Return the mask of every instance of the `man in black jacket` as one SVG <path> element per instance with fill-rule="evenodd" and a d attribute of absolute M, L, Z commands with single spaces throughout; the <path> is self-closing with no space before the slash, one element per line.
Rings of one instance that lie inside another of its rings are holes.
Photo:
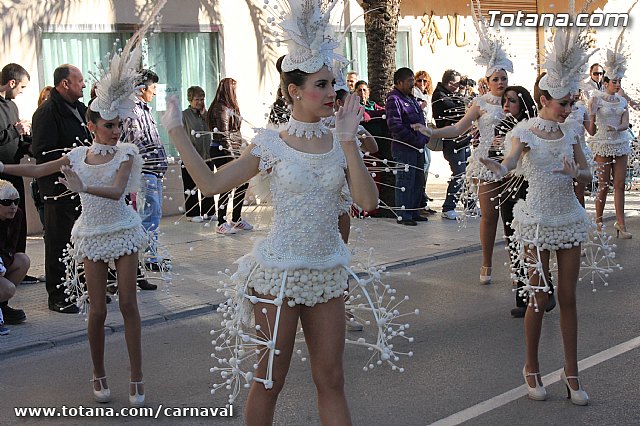
<path fill-rule="evenodd" d="M 442 209 L 442 218 L 454 220 L 458 218 L 455 208 L 458 199 L 460 188 L 466 169 L 467 159 L 470 154 L 469 144 L 471 135 L 463 135 L 452 139 L 443 138 L 443 156 L 449 163 L 452 174 L 448 185 L 446 197 Z M 443 73 L 442 81 L 438 83 L 432 96 L 432 109 L 437 128 L 442 128 L 456 123 L 465 115 L 465 104 L 463 98 L 456 94 L 460 86 L 461 75 L 457 71 L 450 69 Z"/>
<path fill-rule="evenodd" d="M 88 144 L 93 139 L 86 126 L 86 106 L 78 100 L 83 97 L 83 91 L 85 84 L 82 73 L 77 67 L 65 63 L 54 70 L 54 88 L 51 92 L 50 98 L 37 109 L 32 118 L 32 150 L 38 164 L 56 160 L 80 141 Z M 65 278 L 65 266 L 59 260 L 63 255 L 63 250 L 70 241 L 71 230 L 80 213 L 79 204 L 79 197 L 59 196 L 67 188 L 56 183 L 61 173 L 56 174 L 37 179 L 44 200 L 45 212 L 45 270 L 49 309 L 56 312 L 69 313 L 77 313 L 78 309 L 74 304 L 65 300 L 64 287 L 58 288 Z"/>

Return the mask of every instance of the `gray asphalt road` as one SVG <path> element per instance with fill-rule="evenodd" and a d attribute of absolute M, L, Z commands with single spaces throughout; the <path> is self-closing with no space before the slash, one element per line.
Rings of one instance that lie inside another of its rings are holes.
<path fill-rule="evenodd" d="M 514 301 L 507 272 L 500 264 L 507 259 L 501 249 L 496 254 L 494 284 L 485 287 L 476 283 L 480 254 L 465 255 L 409 268 L 390 275 L 399 293 L 412 295 L 406 309 L 420 308 L 423 314 L 412 319 L 410 334 L 416 338 L 412 348 L 416 356 L 403 361 L 405 373 L 381 369 L 366 373 L 361 371 L 367 354 L 359 348 L 348 347 L 345 355 L 347 392 L 355 425 L 426 425 L 444 419 L 466 410 L 462 418 L 475 425 L 640 425 L 638 394 L 640 350 L 637 346 L 612 358 L 602 352 L 640 336 L 639 286 L 640 266 L 637 261 L 640 238 L 619 242 L 618 256 L 625 268 L 611 276 L 611 285 L 594 293 L 586 282 L 580 286 L 578 294 L 580 323 L 579 359 L 595 356 L 580 377 L 593 402 L 587 407 L 575 407 L 567 400 L 563 384 L 548 379 L 549 401 L 535 402 L 517 395 L 523 384 L 521 373 L 524 357 L 522 320 L 512 319 L 508 313 Z M 61 425 L 114 424 L 114 418 L 58 418 L 16 419 L 13 407 L 40 406 L 96 407 L 90 389 L 91 370 L 87 345 L 82 343 L 5 361 L 0 367 L 0 423 Z M 145 328 L 143 332 L 148 407 L 212 407 L 224 405 L 224 396 L 209 396 L 208 387 L 211 382 L 208 332 L 217 316 L 208 315 Z M 307 364 L 294 359 L 286 387 L 277 409 L 276 425 L 318 425 L 314 389 Z M 117 409 L 127 406 L 127 362 L 123 333 L 107 337 L 107 371 L 114 398 L 107 406 Z M 541 367 L 544 375 L 562 368 L 563 361 L 558 309 L 546 316 L 541 343 Z M 242 424 L 243 395 L 237 402 L 233 419 L 195 417 L 146 419 L 118 417 L 117 423 L 140 424 Z M 501 394 L 515 389 L 513 401 Z"/>

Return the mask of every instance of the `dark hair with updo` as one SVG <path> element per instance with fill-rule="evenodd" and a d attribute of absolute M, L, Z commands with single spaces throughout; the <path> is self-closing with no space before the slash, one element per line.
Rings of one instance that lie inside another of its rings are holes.
<path fill-rule="evenodd" d="M 545 96 L 546 99 L 550 100 L 554 99 L 547 90 L 544 90 L 539 87 L 539 83 L 542 78 L 543 77 L 547 74 L 546 72 L 542 72 L 538 77 L 535 82 L 534 87 L 534 94 L 535 102 L 538 108 L 540 111 L 543 107 L 540 101 L 540 96 Z"/>
<path fill-rule="evenodd" d="M 291 83 L 297 86 L 303 86 L 310 74 L 297 69 L 289 72 L 282 72 L 282 61 L 286 55 L 282 55 L 276 62 L 276 67 L 281 76 L 280 81 L 280 86 L 283 98 L 290 104 L 293 104 L 294 102 L 291 96 L 288 91 L 288 87 Z"/>
<path fill-rule="evenodd" d="M 536 107 L 535 103 L 530 94 L 528 90 L 521 86 L 508 86 L 504 91 L 502 98 L 502 105 L 504 105 L 507 93 L 507 92 L 512 91 L 516 93 L 518 98 L 519 107 L 519 111 L 518 115 L 513 117 L 518 121 L 521 121 L 525 119 L 534 118 L 537 114 Z"/>

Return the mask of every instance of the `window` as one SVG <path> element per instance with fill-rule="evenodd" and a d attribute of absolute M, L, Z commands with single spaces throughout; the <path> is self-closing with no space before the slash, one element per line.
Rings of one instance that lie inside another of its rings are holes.
<path fill-rule="evenodd" d="M 175 94 L 179 95 L 183 110 L 189 105 L 186 96 L 187 88 L 194 85 L 200 86 L 205 90 L 207 106 L 213 100 L 220 77 L 220 58 L 217 32 L 160 32 L 150 34 L 143 44 L 143 67 L 151 69 L 158 74 L 160 80 L 157 95 L 151 105 L 156 122 L 160 125 L 160 116 L 165 104 L 165 96 Z M 97 63 L 106 63 L 105 55 L 112 53 L 114 43 L 121 47 L 132 34 L 132 31 L 99 33 L 71 32 L 58 32 L 53 29 L 49 32 L 43 32 L 40 66 L 42 80 L 44 85 L 53 85 L 53 70 L 61 64 L 70 63 L 81 69 L 86 81 L 83 102 L 88 103 L 90 96 L 90 90 L 95 78 L 91 75 L 97 71 Z M 160 136 L 169 155 L 178 155 L 164 129 L 159 125 Z"/>
<path fill-rule="evenodd" d="M 359 78 L 368 82 L 368 70 L 367 51 L 366 38 L 364 30 L 357 30 L 346 34 L 343 53 L 347 59 L 355 61 L 349 69 L 358 72 Z M 409 67 L 409 30 L 402 30 L 398 32 L 396 50 L 396 68 L 405 67 Z"/>

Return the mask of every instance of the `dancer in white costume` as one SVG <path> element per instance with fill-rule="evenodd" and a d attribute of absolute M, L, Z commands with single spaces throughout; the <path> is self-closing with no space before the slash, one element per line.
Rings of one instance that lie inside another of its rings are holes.
<path fill-rule="evenodd" d="M 529 305 L 525 317 L 526 362 L 523 371 L 529 397 L 535 400 L 544 400 L 548 396 L 541 380 L 538 352 L 544 310 L 548 300 L 548 281 L 550 253 L 555 250 L 558 267 L 557 297 L 560 310 L 560 325 L 563 338 L 565 363 L 562 379 L 573 404 L 586 405 L 589 399 L 578 381 L 576 286 L 580 269 L 581 243 L 586 242 L 592 223 L 574 194 L 573 179 L 587 183 L 591 178 L 591 172 L 579 142 L 579 136 L 574 127 L 564 124 L 573 104 L 573 96 L 578 90 L 580 72 L 588 60 L 586 37 L 576 28 L 556 28 L 554 39 L 543 66 L 549 72 L 537 80 L 534 90 L 534 97 L 540 109 L 538 117 L 522 122 L 512 131 L 511 150 L 501 164 L 491 159 L 480 160 L 500 179 L 520 162 L 522 174 L 529 183 L 527 198 L 518 202 L 514 211 L 514 238 L 523 251 L 522 258 L 530 272 L 523 291 L 529 291 Z"/>
<path fill-rule="evenodd" d="M 629 126 L 629 113 L 627 100 L 618 93 L 621 88 L 621 82 L 626 70 L 626 58 L 623 51 L 623 28 L 612 50 L 607 48 L 607 58 L 605 63 L 604 92 L 597 92 L 590 98 L 588 110 L 590 115 L 589 132 L 592 136 L 589 141 L 597 162 L 598 190 L 595 202 L 596 210 L 596 220 L 601 227 L 610 180 L 613 173 L 614 201 L 616 220 L 613 226 L 616 231 L 616 236 L 626 239 L 633 237 L 631 233 L 627 232 L 624 215 L 625 193 L 625 183 L 628 161 L 628 157 L 631 152 Z"/>
<path fill-rule="evenodd" d="M 367 368 L 398 361 L 397 349 L 387 341 L 393 336 L 404 337 L 404 326 L 396 330 L 393 321 L 399 315 L 395 301 L 384 307 L 376 306 L 375 286 L 364 289 L 365 281 L 355 276 L 348 267 L 351 255 L 338 233 L 338 217 L 342 210 L 341 192 L 346 178 L 355 204 L 366 210 L 375 209 L 378 203 L 378 193 L 374 182 L 364 164 L 355 139 L 363 111 L 356 95 L 348 95 L 336 116 L 333 133 L 320 120 L 334 113 L 333 63 L 341 58 L 332 51 L 339 45 L 329 32 L 329 14 L 335 2 L 307 0 L 288 2 L 292 12 L 282 24 L 295 43 L 280 65 L 282 94 L 292 106 L 292 116 L 282 131 L 261 130 L 239 158 L 213 174 L 195 151 L 183 128 L 175 99 L 170 100 L 163 122 L 191 175 L 202 192 L 208 196 L 225 191 L 247 181 L 260 171 L 267 171 L 270 177 L 273 208 L 273 221 L 269 234 L 238 262 L 238 271 L 231 276 L 235 287 L 227 291 L 232 297 L 223 307 L 222 335 L 215 332 L 215 352 L 211 355 L 219 362 L 214 369 L 222 375 L 223 383 L 214 385 L 213 392 L 222 387 L 230 390 L 229 402 L 233 402 L 238 393 L 241 378 L 250 389 L 245 412 L 245 423 L 252 424 L 272 424 L 277 398 L 283 387 L 293 352 L 298 321 L 301 321 L 310 358 L 312 374 L 317 389 L 320 421 L 324 424 L 352 424 L 345 395 L 342 360 L 345 342 L 345 302 L 343 298 L 349 273 L 362 291 L 379 333 L 375 344 L 366 344 L 363 337 L 357 342 L 373 350 L 380 358 L 371 361 Z M 247 371 L 242 362 L 257 356 L 254 369 Z M 393 293 L 389 286 L 381 286 L 383 293 Z M 251 328 L 252 313 L 255 319 L 255 334 Z"/>
<path fill-rule="evenodd" d="M 579 143 L 588 162 L 590 169 L 594 169 L 595 164 L 593 158 L 593 154 L 590 147 L 587 145 L 585 132 L 591 127 L 590 118 L 584 100 L 583 90 L 579 89 L 578 93 L 574 97 L 575 102 L 571 113 L 567 118 L 565 122 L 569 126 L 573 125 L 577 134 L 579 135 Z M 585 206 L 585 193 L 586 185 L 581 182 L 575 182 L 575 193 L 582 206 Z"/>
<path fill-rule="evenodd" d="M 507 72 L 513 72 L 513 65 L 504 49 L 502 40 L 488 26 L 481 14 L 479 1 L 475 10 L 472 0 L 471 5 L 472 16 L 479 36 L 478 55 L 475 61 L 480 65 L 486 67 L 486 75 L 490 92 L 475 98 L 463 118 L 454 125 L 438 129 L 432 129 L 418 124 L 413 127 L 430 137 L 453 138 L 468 131 L 475 121 L 480 133 L 479 144 L 472 151 L 466 171 L 465 183 L 461 200 L 467 200 L 470 196 L 474 196 L 476 185 L 482 216 L 480 222 L 480 238 L 482 249 L 482 265 L 479 279 L 481 284 L 489 284 L 492 280 L 492 259 L 499 214 L 499 198 L 501 182 L 494 182 L 492 173 L 479 160 L 490 156 L 489 151 L 493 149 L 494 129 L 505 117 L 501 101 L 505 89 L 508 85 Z"/>
<path fill-rule="evenodd" d="M 87 112 L 87 126 L 93 135 L 93 145 L 76 147 L 58 160 L 36 165 L 4 165 L 4 173 L 39 178 L 62 170 L 65 177 L 59 179 L 70 191 L 79 193 L 82 205 L 82 213 L 75 223 L 71 232 L 70 263 L 83 262 L 86 290 L 77 277 L 68 277 L 66 293 L 70 295 L 68 301 L 76 303 L 85 312 L 89 299 L 91 303 L 88 318 L 88 335 L 93 367 L 92 388 L 96 402 L 110 402 L 111 393 L 107 383 L 104 362 L 107 272 L 109 263 L 114 261 L 117 273 L 119 305 L 124 320 L 125 336 L 130 364 L 129 403 L 136 408 L 144 405 L 145 393 L 142 378 L 141 325 L 136 296 L 138 253 L 147 245 L 148 237 L 139 216 L 125 200 L 125 195 L 140 188 L 142 173 L 142 159 L 135 144 L 118 143 L 121 131 L 121 119 L 133 115 L 134 95 L 140 75 L 137 71 L 141 57 L 140 40 L 165 2 L 161 0 L 150 14 L 146 23 L 132 37 L 120 53 L 112 53 L 108 68 L 100 68 L 96 90 L 97 96 L 89 105 Z"/>

